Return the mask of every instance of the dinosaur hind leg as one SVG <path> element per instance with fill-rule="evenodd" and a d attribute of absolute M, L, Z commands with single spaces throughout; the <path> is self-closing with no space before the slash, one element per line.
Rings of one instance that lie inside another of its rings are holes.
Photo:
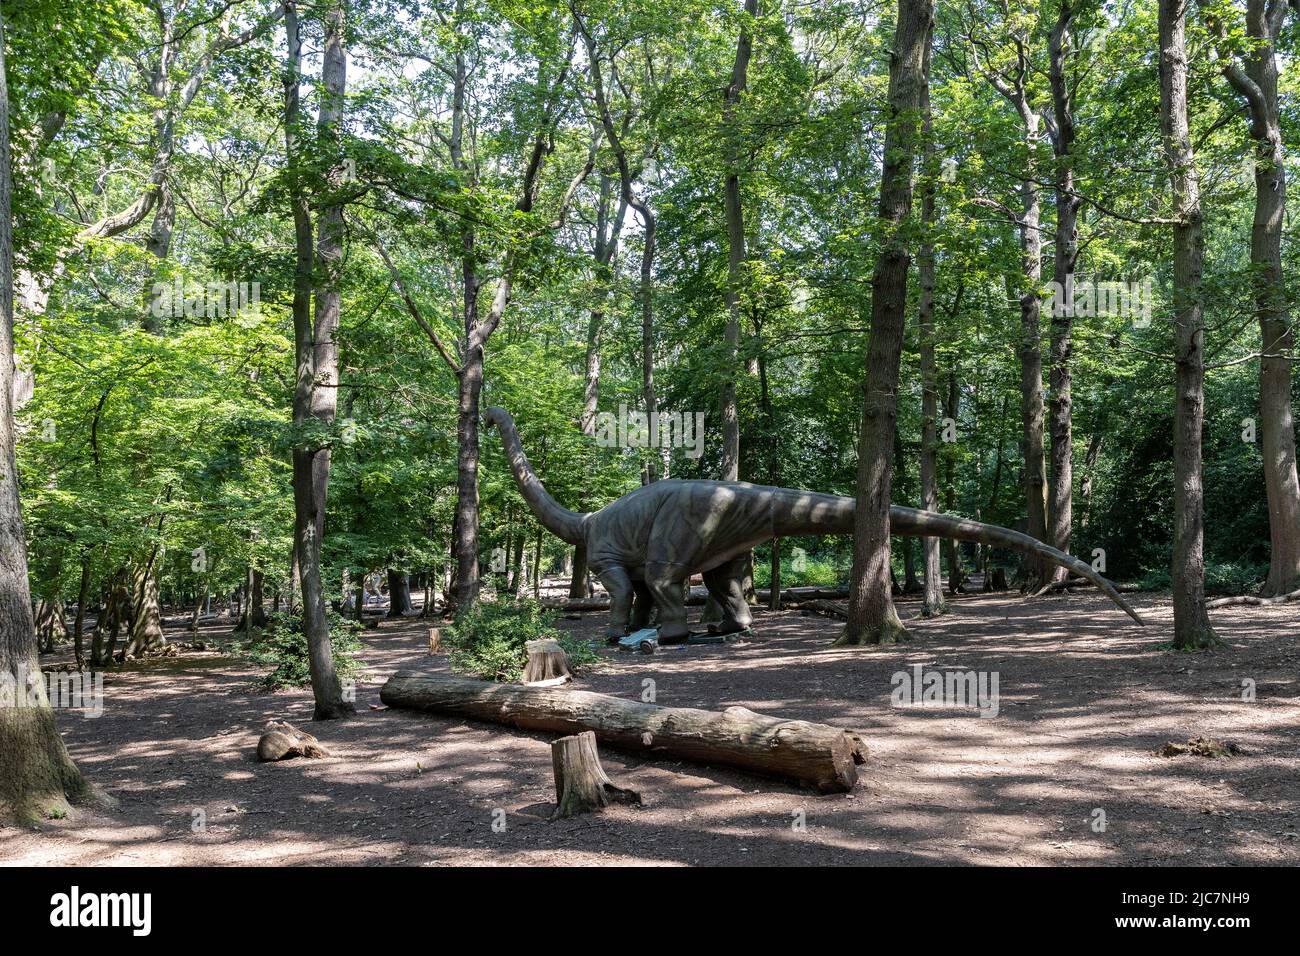
<path fill-rule="evenodd" d="M 689 635 L 685 602 L 685 575 L 680 566 L 656 564 L 646 566 L 646 584 L 659 611 L 659 643 L 664 644 L 682 643 Z"/>
<path fill-rule="evenodd" d="M 610 610 L 606 635 L 608 641 L 615 641 L 627 634 L 634 594 L 634 586 L 625 568 L 615 566 L 600 573 L 598 577 L 610 596 Z"/>
<path fill-rule="evenodd" d="M 752 614 L 744 594 L 743 579 L 748 567 L 747 555 L 743 555 L 703 573 L 704 582 L 710 594 L 723 609 L 722 622 L 708 625 L 710 632 L 717 634 L 734 633 L 748 629 L 752 622 Z"/>
<path fill-rule="evenodd" d="M 634 592 L 630 621 L 630 631 L 639 630 L 648 626 L 655 603 L 649 587 L 642 581 L 632 581 Z"/>

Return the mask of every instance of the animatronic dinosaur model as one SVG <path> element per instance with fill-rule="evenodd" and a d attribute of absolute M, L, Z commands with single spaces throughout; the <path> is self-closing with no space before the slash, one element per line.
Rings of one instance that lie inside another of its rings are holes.
<path fill-rule="evenodd" d="M 569 544 L 586 546 L 588 566 L 609 592 L 611 603 L 607 636 L 615 638 L 648 625 L 652 605 L 659 608 L 659 643 L 680 643 L 689 636 L 685 603 L 685 586 L 691 574 L 702 571 L 705 587 L 723 609 L 723 622 L 711 629 L 722 635 L 747 629 L 753 619 L 741 584 L 750 549 L 777 536 L 853 534 L 855 500 L 849 497 L 738 482 L 703 480 L 663 480 L 639 487 L 593 513 L 578 513 L 564 508 L 547 492 L 528 461 L 511 414 L 494 406 L 484 416 L 487 427 L 498 426 L 518 488 L 541 524 Z M 1139 624 L 1145 623 L 1114 587 L 1088 564 L 1021 532 L 967 519 L 891 505 L 891 532 L 899 535 L 947 538 L 1013 549 L 1050 561 L 1088 579 Z"/>

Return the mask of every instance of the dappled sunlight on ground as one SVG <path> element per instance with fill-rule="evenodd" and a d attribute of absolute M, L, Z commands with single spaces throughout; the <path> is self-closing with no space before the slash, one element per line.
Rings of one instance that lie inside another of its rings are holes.
<path fill-rule="evenodd" d="M 1171 619 L 1168 602 L 1141 596 L 1135 603 L 1149 624 L 1142 629 L 1096 595 L 1031 598 L 1002 594 L 963 597 L 944 618 L 908 620 L 914 640 L 895 647 L 830 649 L 839 622 L 789 611 L 757 613 L 753 640 L 640 655 L 600 648 L 602 663 L 578 681 L 583 688 L 639 700 L 650 679 L 660 705 L 716 709 L 736 705 L 786 718 L 819 721 L 863 732 L 871 752 L 854 794 L 820 795 L 736 772 L 602 750 L 603 763 L 614 782 L 642 791 L 646 805 L 553 822 L 549 736 L 377 707 L 381 682 L 401 667 L 447 669 L 446 658 L 427 655 L 428 622 L 408 618 L 367 632 L 356 719 L 314 725 L 309 691 L 267 693 L 254 688 L 255 670 L 209 651 L 135 663 L 108 677 L 103 718 L 60 717 L 70 751 L 91 780 L 119 802 L 115 809 L 47 823 L 40 831 L 0 829 L 0 862 L 73 864 L 715 864 L 1300 864 L 1300 605 L 1221 609 L 1213 617 L 1229 647 L 1195 656 L 1166 651 Z M 914 667 L 998 674 L 998 716 L 952 706 L 892 707 L 892 675 Z M 310 727 L 330 757 L 257 764 L 252 754 L 265 721 L 275 718 Z M 1232 741 L 1244 750 L 1234 758 L 1159 757 L 1162 745 L 1197 735 Z M 561 623 L 584 637 L 598 638 L 604 615 L 590 614 Z M 1255 701 L 1243 700 L 1243 680 L 1253 681 Z"/>

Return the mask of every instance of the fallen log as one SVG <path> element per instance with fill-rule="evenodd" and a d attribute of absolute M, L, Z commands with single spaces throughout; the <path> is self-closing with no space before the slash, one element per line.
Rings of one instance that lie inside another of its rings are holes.
<path fill-rule="evenodd" d="M 1207 609 L 1212 609 L 1235 605 L 1264 606 L 1300 600 L 1300 589 L 1288 593 L 1271 597 L 1262 597 L 1246 595 L 1220 598 L 1210 601 L 1206 604 Z"/>
<path fill-rule="evenodd" d="M 847 605 L 839 605 L 826 600 L 813 600 L 790 603 L 787 607 L 809 614 L 840 620 L 847 620 Z"/>
<path fill-rule="evenodd" d="M 825 793 L 850 791 L 857 782 L 856 766 L 865 762 L 867 748 L 856 734 L 837 728 L 801 720 L 785 720 L 734 707 L 718 712 L 689 708 L 673 708 L 559 687 L 535 687 L 501 684 L 445 675 L 403 671 L 390 678 L 380 691 L 381 700 L 389 707 L 415 709 L 496 723 L 523 729 L 573 734 L 591 729 L 601 743 L 631 752 L 728 767 L 791 781 Z"/>

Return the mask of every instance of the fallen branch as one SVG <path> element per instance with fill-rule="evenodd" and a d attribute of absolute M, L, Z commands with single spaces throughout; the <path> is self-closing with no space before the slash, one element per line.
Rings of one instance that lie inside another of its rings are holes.
<path fill-rule="evenodd" d="M 1300 599 L 1300 588 L 1287 594 L 1267 598 L 1247 595 L 1221 598 L 1206 603 L 1206 608 L 1211 609 L 1237 605 L 1257 606 L 1284 603 Z"/>

